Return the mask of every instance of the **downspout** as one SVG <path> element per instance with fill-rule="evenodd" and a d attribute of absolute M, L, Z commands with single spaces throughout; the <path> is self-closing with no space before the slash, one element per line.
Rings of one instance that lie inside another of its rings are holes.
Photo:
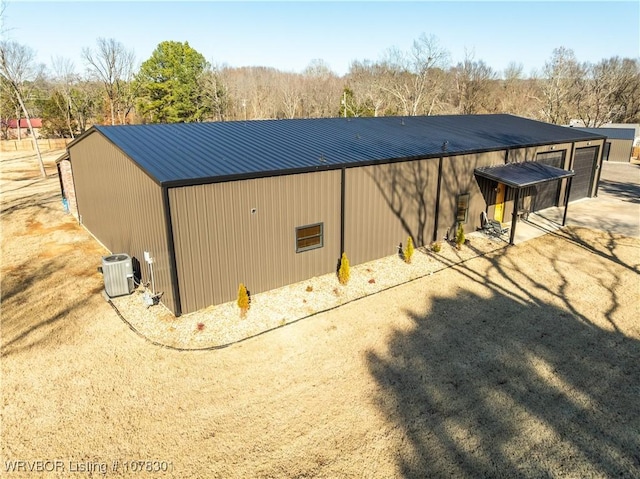
<path fill-rule="evenodd" d="M 442 175 L 443 161 L 443 157 L 439 158 L 438 172 L 437 187 L 435 208 L 434 221 L 434 227 L 433 240 L 434 242 L 438 241 L 439 212 L 440 206 L 441 183 Z"/>
<path fill-rule="evenodd" d="M 66 193 L 62 179 L 62 175 L 60 163 L 57 163 L 56 166 L 60 185 L 61 193 L 63 200 L 66 198 Z"/>
<path fill-rule="evenodd" d="M 170 275 L 173 293 L 174 307 L 174 313 L 176 317 L 180 317 L 182 313 L 181 302 L 181 297 L 179 289 L 179 284 L 177 272 L 177 266 L 173 228 L 170 211 L 169 190 L 166 186 L 161 186 L 162 190 L 163 206 L 164 211 L 168 250 Z"/>

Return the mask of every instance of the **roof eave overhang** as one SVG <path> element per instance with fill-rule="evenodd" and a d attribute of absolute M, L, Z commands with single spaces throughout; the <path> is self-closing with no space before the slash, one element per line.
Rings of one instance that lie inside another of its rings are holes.
<path fill-rule="evenodd" d="M 487 148 L 470 149 L 458 151 L 447 151 L 435 152 L 422 155 L 347 162 L 333 162 L 318 165 L 284 169 L 258 171 L 234 174 L 172 179 L 168 178 L 163 179 L 162 175 L 158 175 L 146 168 L 131 156 L 126 155 L 159 186 L 169 188 L 201 185 L 233 181 L 264 178 L 322 171 L 337 170 L 348 168 L 369 166 L 399 162 L 429 159 L 444 157 L 460 156 L 509 150 L 519 148 L 527 148 L 556 145 L 565 143 L 589 141 L 606 140 L 606 136 L 598 134 L 588 134 L 582 131 L 585 135 L 578 138 L 571 136 L 550 141 L 524 143 L 515 145 L 503 145 Z M 67 150 L 93 133 L 98 132 L 109 142 L 126 154 L 120 146 L 100 130 L 99 125 L 95 125 L 67 145 Z"/>
<path fill-rule="evenodd" d="M 553 142 L 533 143 L 514 146 L 501 146 L 492 148 L 472 149 L 461 151 L 446 151 L 414 156 L 359 161 L 355 162 L 333 163 L 308 167 L 259 171 L 228 175 L 174 179 L 156 180 L 160 186 L 169 188 L 201 185 L 234 181 L 264 178 L 322 171 L 338 170 L 347 168 L 362 167 L 400 162 L 433 159 L 444 157 L 460 156 L 509 150 L 516 148 L 527 148 L 568 143 L 578 141 L 586 141 L 604 139 L 605 137 L 597 135 L 593 137 L 569 140 L 565 139 L 560 141 Z"/>
<path fill-rule="evenodd" d="M 79 136 L 74 139 L 66 146 L 67 150 L 76 144 L 81 141 L 92 133 L 96 131 L 98 131 L 96 127 L 94 126 L 93 126 Z"/>
<path fill-rule="evenodd" d="M 58 164 L 63 161 L 69 159 L 69 153 L 70 152 L 66 151 L 60 157 L 55 160 L 55 163 Z"/>
<path fill-rule="evenodd" d="M 229 175 L 222 175 L 198 178 L 191 178 L 160 181 L 161 186 L 169 188 L 178 187 L 193 186 L 234 181 L 256 179 L 264 178 L 325 171 L 339 170 L 349 168 L 368 166 L 408 161 L 422 160 L 439 158 L 443 154 L 432 154 L 413 157 L 407 157 L 378 160 L 370 160 L 348 163 L 333 163 L 309 167 L 294 168 L 251 172 Z"/>

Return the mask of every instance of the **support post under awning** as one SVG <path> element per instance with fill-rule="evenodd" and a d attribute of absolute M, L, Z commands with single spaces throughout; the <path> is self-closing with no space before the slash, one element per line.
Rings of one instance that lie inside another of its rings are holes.
<path fill-rule="evenodd" d="M 516 188 L 514 205 L 512 215 L 512 220 L 510 236 L 510 240 L 509 244 L 514 245 L 515 236 L 516 228 L 518 217 L 518 209 L 520 193 L 520 188 Z"/>
<path fill-rule="evenodd" d="M 572 182 L 573 177 L 569 177 L 568 179 L 566 196 L 565 203 L 565 207 L 563 217 L 562 224 L 563 228 L 566 224 L 567 214 L 571 188 Z"/>

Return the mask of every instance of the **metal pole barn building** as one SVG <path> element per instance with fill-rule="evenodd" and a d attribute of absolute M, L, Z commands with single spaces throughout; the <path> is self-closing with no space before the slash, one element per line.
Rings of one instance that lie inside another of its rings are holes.
<path fill-rule="evenodd" d="M 607 137 L 603 150 L 603 161 L 622 162 L 630 162 L 635 139 L 635 130 L 633 127 L 629 128 L 608 128 L 604 127 L 596 128 L 587 128 L 575 127 L 581 130 L 602 135 Z"/>
<path fill-rule="evenodd" d="M 240 281 L 257 293 L 334 271 L 343 250 L 353 265 L 395 254 L 399 244 L 411 236 L 418 247 L 441 239 L 460 222 L 468 233 L 480 227 L 481 212 L 501 221 L 517 217 L 517 212 L 567 204 L 567 185 L 572 183 L 569 200 L 595 195 L 605 136 L 509 115 L 448 116 L 308 119 L 144 125 L 96 126 L 68 145 L 62 171 L 72 170 L 62 182 L 66 197 L 73 196 L 78 219 L 109 251 L 131 255 L 141 280 L 148 281 L 146 269 L 139 267 L 146 252 L 153 257 L 156 290 L 163 292 L 162 301 L 176 316 L 235 299 Z M 516 165 L 508 171 L 511 179 L 501 183 L 498 169 L 490 173 L 487 168 L 507 164 Z M 540 164 L 534 169 L 517 167 L 532 162 Z"/>

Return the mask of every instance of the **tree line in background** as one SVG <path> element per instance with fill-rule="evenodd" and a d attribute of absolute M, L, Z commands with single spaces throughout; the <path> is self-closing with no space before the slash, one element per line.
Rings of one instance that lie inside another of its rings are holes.
<path fill-rule="evenodd" d="M 67 57 L 54 58 L 48 68 L 35 62 L 35 51 L 25 45 L 10 41 L 0 41 L 0 115 L 3 139 L 7 136 L 8 118 L 43 118 L 42 137 L 74 138 L 94 124 L 124 124 L 296 118 L 502 113 L 507 113 L 557 124 L 568 124 L 571 119 L 581 120 L 585 125 L 598 127 L 607 122 L 640 123 L 640 60 L 614 57 L 595 63 L 579 62 L 572 50 L 562 47 L 555 50 L 540 72 L 528 77 L 523 74 L 522 66 L 514 62 L 503 72 L 498 72 L 469 52 L 461 62 L 452 65 L 449 54 L 436 37 L 421 35 L 408 51 L 389 49 L 378 61 L 354 60 L 345 76 L 336 75 L 323 60 L 313 60 L 302 73 L 285 72 L 266 67 L 234 67 L 213 65 L 187 43 L 168 41 L 160 43 L 151 56 L 138 67 L 134 53 L 115 39 L 98 39 L 94 47 L 82 49 L 83 73 Z"/>

